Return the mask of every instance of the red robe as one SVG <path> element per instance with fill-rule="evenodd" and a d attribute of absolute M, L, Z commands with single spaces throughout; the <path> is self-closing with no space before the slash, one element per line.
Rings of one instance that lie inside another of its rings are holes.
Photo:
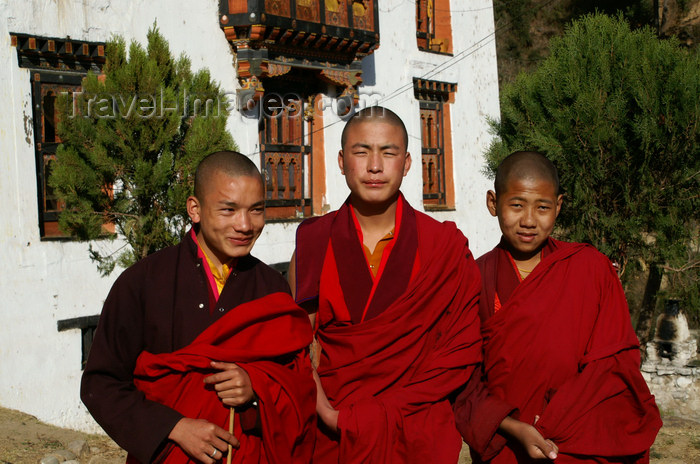
<path fill-rule="evenodd" d="M 315 391 L 307 349 L 312 337 L 307 316 L 286 293 L 275 293 L 241 305 L 230 311 L 203 332 L 189 345 L 172 353 L 153 354 L 145 351 L 138 357 L 134 374 L 134 382 L 137 388 L 145 393 L 147 399 L 173 408 L 186 417 L 203 418 L 228 430 L 229 408 L 223 405 L 213 388 L 204 384 L 202 379 L 216 372 L 209 366 L 212 360 L 236 363 L 247 372 L 257 396 L 262 428 L 262 437 L 243 433 L 238 420 L 235 424 L 234 434 L 242 444 L 233 454 L 233 463 L 309 463 L 312 455 L 315 430 Z M 171 443 L 160 457 L 171 464 L 191 462 L 182 449 Z"/>
<path fill-rule="evenodd" d="M 491 393 L 520 409 L 520 420 L 533 424 L 536 415 L 540 417 L 535 426 L 545 438 L 551 439 L 558 445 L 560 453 L 556 462 L 640 463 L 649 461 L 648 452 L 661 425 L 658 409 L 639 370 L 639 344 L 631 325 L 629 311 L 620 282 L 609 260 L 589 245 L 550 240 L 546 247 L 548 253 L 527 278 L 510 290 L 508 283 L 516 272 L 505 249 L 500 245 L 477 261 L 484 280 L 480 308 L 484 349 L 484 370 Z M 530 462 L 516 444 L 510 443 L 489 462 L 499 464 Z M 478 424 L 461 423 L 461 428 L 478 427 Z M 502 307 L 494 313 L 497 295 Z"/>
<path fill-rule="evenodd" d="M 453 223 L 440 223 L 404 204 L 397 240 L 373 295 L 371 278 L 347 203 L 340 210 L 302 225 L 297 234 L 297 301 L 317 299 L 319 311 L 317 337 L 322 349 L 318 372 L 329 401 L 339 412 L 339 436 L 319 429 L 314 457 L 316 463 L 456 463 L 461 443 L 448 397 L 467 380 L 480 361 L 481 353 L 477 307 L 480 279 L 466 239 Z M 371 316 L 356 324 L 351 315 L 365 307 Z M 414 271 L 416 260 L 421 264 Z"/>

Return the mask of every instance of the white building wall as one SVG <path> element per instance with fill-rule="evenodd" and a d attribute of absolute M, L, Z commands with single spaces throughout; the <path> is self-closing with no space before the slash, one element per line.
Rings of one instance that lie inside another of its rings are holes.
<path fill-rule="evenodd" d="M 489 131 L 487 118 L 498 119 L 500 115 L 493 7 L 492 0 L 469 1 L 451 0 L 454 48 L 456 64 L 449 69 L 457 70 L 459 86 L 452 109 L 452 134 L 457 217 L 453 219 L 469 239 L 472 252 L 477 257 L 488 251 L 498 243 L 501 235 L 496 218 L 492 217 L 486 209 L 486 191 L 493 188 L 493 181 L 486 178 L 482 172 L 485 166 L 484 154 L 493 138 Z"/>
<path fill-rule="evenodd" d="M 0 80 L 6 84 L 0 87 L 0 198 L 0 296 L 0 406 L 22 410 L 52 424 L 93 432 L 100 430 L 79 401 L 81 343 L 80 330 L 57 331 L 58 320 L 97 314 L 118 272 L 102 279 L 87 254 L 88 244 L 39 240 L 30 81 L 29 70 L 19 68 L 15 49 L 10 44 L 9 32 L 92 41 L 106 41 L 114 34 L 145 44 L 147 31 L 155 22 L 176 56 L 184 52 L 191 60 L 193 69 L 208 68 L 213 78 L 232 96 L 238 87 L 232 54 L 218 23 L 218 2 L 213 0 L 193 2 L 185 0 L 59 0 L 0 0 Z M 451 105 L 456 211 L 430 214 L 441 220 L 454 220 L 468 237 L 477 257 L 495 244 L 499 236 L 496 220 L 489 216 L 483 203 L 489 184 L 482 174 L 482 155 L 490 140 L 484 117 L 498 115 L 498 94 L 491 0 L 452 1 L 452 29 L 454 57 L 419 52 L 414 34 L 415 6 L 402 0 L 383 0 L 379 3 L 381 47 L 363 63 L 365 73 L 360 105 L 379 103 L 392 109 L 404 119 L 409 132 L 409 150 L 413 155 L 413 166 L 401 187 L 411 205 L 422 210 L 419 106 L 413 95 L 412 77 L 459 83 L 455 103 Z M 326 180 L 324 203 L 337 210 L 349 193 L 336 164 L 343 124 L 331 108 L 324 111 Z M 294 232 L 298 223 L 268 223 L 253 252 L 267 263 L 288 261 L 294 248 Z M 231 114 L 228 127 L 240 149 L 259 163 L 257 121 Z M 101 242 L 94 244 L 103 249 L 118 249 L 119 243 Z M 437 65 L 455 63 L 436 74 L 431 72 Z"/>

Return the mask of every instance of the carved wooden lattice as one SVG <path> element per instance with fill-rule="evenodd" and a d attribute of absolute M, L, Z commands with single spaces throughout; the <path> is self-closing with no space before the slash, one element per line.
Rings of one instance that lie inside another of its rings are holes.
<path fill-rule="evenodd" d="M 437 205 L 445 205 L 444 161 L 442 107 L 442 102 L 421 102 L 421 106 L 422 150 L 423 188 L 424 204 Z"/>
<path fill-rule="evenodd" d="M 268 218 L 279 219 L 303 217 L 311 212 L 309 161 L 311 150 L 310 138 L 307 134 L 310 124 L 304 117 L 304 103 L 301 99 L 290 96 L 281 97 L 276 94 L 271 94 L 263 98 L 263 123 L 260 134 L 262 151 L 261 158 L 266 184 L 266 214 Z"/>

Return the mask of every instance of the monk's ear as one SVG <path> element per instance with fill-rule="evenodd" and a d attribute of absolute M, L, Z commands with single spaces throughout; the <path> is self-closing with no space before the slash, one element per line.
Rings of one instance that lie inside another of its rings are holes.
<path fill-rule="evenodd" d="M 563 201 L 563 194 L 559 194 L 557 198 L 556 205 L 556 218 L 559 215 Z"/>
<path fill-rule="evenodd" d="M 409 152 L 406 152 L 405 162 L 404 166 L 403 175 L 405 177 L 409 171 L 411 166 L 412 160 Z"/>
<path fill-rule="evenodd" d="M 188 215 L 193 223 L 196 224 L 201 221 L 201 205 L 199 200 L 194 196 L 189 196 L 186 203 L 187 211 Z"/>
<path fill-rule="evenodd" d="M 486 202 L 487 208 L 492 216 L 497 217 L 497 199 L 496 194 L 493 190 L 489 190 L 487 193 L 486 198 Z"/>
<path fill-rule="evenodd" d="M 343 150 L 340 150 L 338 156 L 338 164 L 342 175 L 344 175 L 344 157 Z"/>

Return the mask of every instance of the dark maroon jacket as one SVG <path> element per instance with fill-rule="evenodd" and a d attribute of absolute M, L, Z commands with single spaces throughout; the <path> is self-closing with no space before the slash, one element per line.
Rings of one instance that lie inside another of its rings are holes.
<path fill-rule="evenodd" d="M 143 259 L 123 272 L 113 286 L 105 302 L 81 384 L 81 398 L 95 419 L 119 445 L 144 463 L 152 461 L 166 441 L 169 433 L 182 416 L 173 409 L 146 399 L 133 383 L 133 373 L 137 357 L 144 350 L 155 354 L 173 352 L 189 344 L 206 328 L 236 306 L 275 292 L 289 292 L 288 284 L 279 273 L 250 255 L 239 259 L 227 281 L 216 304 L 210 307 L 208 284 L 203 266 L 207 264 L 197 257 L 197 246 L 188 233 L 179 245 L 166 248 Z"/>

